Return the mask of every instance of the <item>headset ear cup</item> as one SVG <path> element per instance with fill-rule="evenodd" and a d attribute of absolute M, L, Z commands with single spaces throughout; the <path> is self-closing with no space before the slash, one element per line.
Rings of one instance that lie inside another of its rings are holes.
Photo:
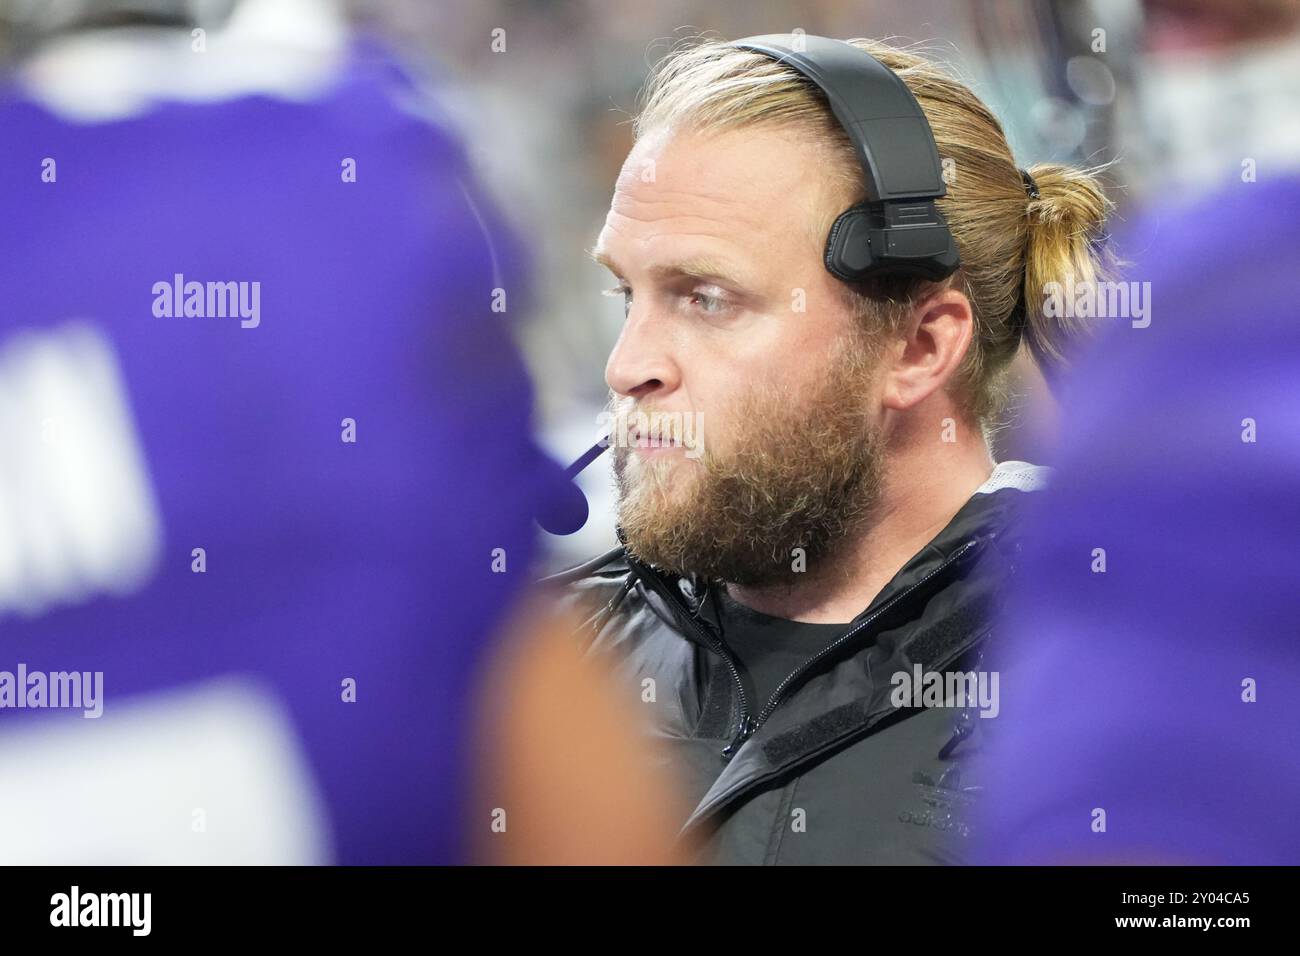
<path fill-rule="evenodd" d="M 870 242 L 868 213 L 864 206 L 854 206 L 842 213 L 834 222 L 828 236 L 824 259 L 827 270 L 841 280 L 853 282 L 865 278 L 874 264 Z"/>
<path fill-rule="evenodd" d="M 956 272 L 960 266 L 960 259 L 955 240 L 950 231 L 946 219 L 940 211 L 936 210 L 937 221 L 943 226 L 946 238 L 946 244 L 943 253 L 935 258 L 932 269 L 932 273 L 925 277 L 932 281 L 941 281 Z"/>

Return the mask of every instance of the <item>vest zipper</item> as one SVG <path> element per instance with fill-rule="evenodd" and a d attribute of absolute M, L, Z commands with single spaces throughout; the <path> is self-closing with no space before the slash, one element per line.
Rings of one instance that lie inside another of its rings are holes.
<path fill-rule="evenodd" d="M 742 744 L 753 734 L 756 728 L 756 720 L 746 713 L 742 713 L 737 734 L 722 752 L 724 760 L 729 761 Z"/>
<path fill-rule="evenodd" d="M 896 595 L 861 622 L 803 664 L 782 681 L 756 717 L 749 714 L 747 696 L 736 661 L 725 644 L 705 632 L 693 617 L 682 614 L 680 605 L 673 595 L 664 593 L 667 589 L 655 576 L 651 577 L 655 587 L 674 609 L 676 615 L 727 663 L 740 703 L 740 715 L 737 733 L 721 753 L 723 761 L 730 761 L 737 751 L 766 721 L 778 705 L 784 693 L 792 683 L 827 657 L 837 651 L 886 612 L 965 556 L 969 551 L 981 544 L 978 538 L 967 542 L 923 578 Z"/>
<path fill-rule="evenodd" d="M 923 586 L 936 576 L 961 559 L 973 548 L 979 544 L 978 538 L 967 542 L 927 575 L 892 598 L 861 622 L 854 626 L 783 679 L 759 713 L 746 737 L 752 735 L 770 716 L 779 704 L 784 693 L 791 684 L 827 657 L 837 651 L 894 606 Z M 737 738 L 733 746 L 743 743 L 743 738 Z"/>
<path fill-rule="evenodd" d="M 667 602 L 680 622 L 684 622 L 704 643 L 718 654 L 726 664 L 739 700 L 740 710 L 738 733 L 721 753 L 723 761 L 729 761 L 741 744 L 753 733 L 755 725 L 754 719 L 749 713 L 749 702 L 739 671 L 737 661 L 724 643 L 708 634 L 692 616 L 683 614 L 679 602 L 667 589 L 652 570 L 648 568 L 652 585 Z M 633 573 L 645 579 L 634 566 Z"/>

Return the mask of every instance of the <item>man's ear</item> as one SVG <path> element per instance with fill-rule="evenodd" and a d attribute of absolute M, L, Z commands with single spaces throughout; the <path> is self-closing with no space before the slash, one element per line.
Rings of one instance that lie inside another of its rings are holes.
<path fill-rule="evenodd" d="M 886 408 L 902 411 L 910 409 L 949 383 L 961 364 L 974 337 L 974 319 L 969 301 L 963 292 L 946 287 L 919 300 L 901 330 L 902 337 L 893 351 L 893 358 L 885 369 L 883 403 Z"/>

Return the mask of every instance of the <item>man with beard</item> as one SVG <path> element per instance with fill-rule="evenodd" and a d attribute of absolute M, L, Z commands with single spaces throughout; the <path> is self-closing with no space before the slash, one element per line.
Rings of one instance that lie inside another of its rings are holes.
<path fill-rule="evenodd" d="M 975 791 L 963 769 L 980 744 L 978 708 L 970 697 L 922 695 L 921 678 L 974 672 L 995 604 L 1013 568 L 1012 514 L 1042 471 L 1019 461 L 994 465 L 989 438 L 1006 401 L 1008 367 L 1023 347 L 1050 379 L 1060 373 L 1080 320 L 1044 314 L 1043 293 L 1051 282 L 1094 282 L 1107 203 L 1091 174 L 1053 164 L 1019 170 L 996 118 L 968 90 L 924 59 L 871 41 L 853 40 L 905 81 L 924 111 L 951 177 L 943 211 L 962 266 L 942 282 L 898 275 L 850 283 L 832 275 L 823 256 L 832 222 L 866 195 L 862 165 L 820 90 L 779 59 L 714 40 L 681 48 L 656 69 L 636 123 L 637 141 L 623 168 L 593 255 L 615 275 L 627 318 L 606 370 L 613 416 L 631 440 L 614 443 L 621 547 L 553 579 L 589 614 L 584 634 L 594 653 L 612 655 L 632 681 L 694 808 L 682 835 L 701 861 L 725 863 L 905 863 L 961 861 L 968 831 L 964 812 Z M 688 448 L 671 422 L 697 416 L 708 439 Z"/>

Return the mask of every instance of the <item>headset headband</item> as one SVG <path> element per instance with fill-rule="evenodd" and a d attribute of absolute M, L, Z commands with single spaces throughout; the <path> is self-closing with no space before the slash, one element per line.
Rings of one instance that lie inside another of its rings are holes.
<path fill-rule="evenodd" d="M 845 42 L 813 35 L 778 34 L 749 37 L 731 45 L 760 53 L 795 69 L 822 90 L 835 117 L 853 144 L 866 180 L 867 200 L 838 216 L 828 237 L 825 259 L 827 269 L 842 280 L 853 282 L 885 275 L 915 276 L 937 281 L 951 275 L 959 265 L 957 251 L 945 220 L 933 202 L 947 193 L 933 132 L 914 95 L 897 75 L 864 50 Z"/>

